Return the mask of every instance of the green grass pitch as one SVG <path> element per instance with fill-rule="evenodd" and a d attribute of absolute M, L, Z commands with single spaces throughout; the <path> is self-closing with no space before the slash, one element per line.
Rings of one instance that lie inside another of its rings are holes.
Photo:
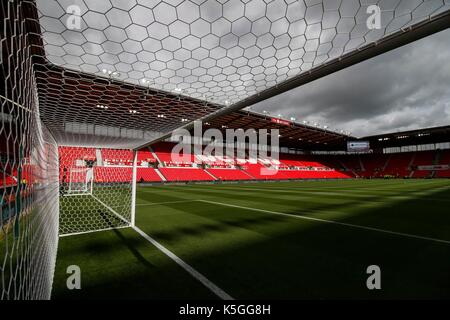
<path fill-rule="evenodd" d="M 400 298 L 450 298 L 450 180 L 354 180 L 350 181 L 312 181 L 267 183 L 137 187 L 136 226 L 164 246 L 232 297 L 238 299 L 266 299 Z M 217 299 L 212 292 L 131 228 L 121 229 L 60 238 L 52 298 L 59 299 L 87 298 L 162 299 Z M 82 273 L 82 290 L 68 290 L 66 286 L 66 268 L 70 265 L 79 265 Z M 381 290 L 368 290 L 366 286 L 368 265 L 378 265 L 381 269 Z"/>

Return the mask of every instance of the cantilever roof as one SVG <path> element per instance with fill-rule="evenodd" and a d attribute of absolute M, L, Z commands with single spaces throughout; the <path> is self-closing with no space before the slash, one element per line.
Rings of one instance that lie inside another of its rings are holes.
<path fill-rule="evenodd" d="M 227 129 L 242 129 L 246 130 L 251 129 L 266 129 L 270 130 L 275 129 L 279 129 L 279 143 L 281 147 L 311 150 L 345 150 L 347 141 L 354 140 L 358 138 L 346 134 L 298 122 L 279 118 L 247 111 L 237 111 L 209 121 L 204 127 L 204 130 L 211 128 L 215 128 L 224 131 Z"/>
<path fill-rule="evenodd" d="M 217 0 L 169 1 L 133 0 L 23 0 L 18 5 L 9 2 L 1 8 L 17 7 L 5 23 L 21 27 L 7 31 L 15 33 L 27 29 L 27 39 L 32 45 L 34 67 L 41 118 L 60 144 L 94 145 L 101 147 L 134 148 L 145 145 L 168 135 L 175 129 L 182 127 L 190 128 L 194 120 L 210 121 L 282 92 L 448 27 L 450 23 L 450 2 L 442 0 L 425 1 L 387 0 L 378 2 L 382 10 L 382 29 L 369 31 L 366 25 L 368 1 L 359 0 L 307 0 L 303 1 Z M 81 29 L 73 30 L 67 27 L 69 5 L 77 5 L 80 10 Z M 14 47 L 5 46 L 5 51 L 14 54 Z"/>

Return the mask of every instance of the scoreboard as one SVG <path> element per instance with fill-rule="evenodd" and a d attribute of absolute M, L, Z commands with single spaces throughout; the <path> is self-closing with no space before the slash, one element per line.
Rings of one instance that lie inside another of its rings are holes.
<path fill-rule="evenodd" d="M 347 151 L 350 152 L 368 152 L 370 149 L 370 145 L 369 141 L 348 141 L 347 144 Z"/>

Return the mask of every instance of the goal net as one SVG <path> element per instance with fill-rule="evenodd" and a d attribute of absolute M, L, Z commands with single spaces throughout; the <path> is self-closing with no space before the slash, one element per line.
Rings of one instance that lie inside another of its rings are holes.
<path fill-rule="evenodd" d="M 0 299 L 50 299 L 59 236 L 124 227 L 134 224 L 136 154 L 125 148 L 136 148 L 195 120 L 212 115 L 216 116 L 227 107 L 242 107 L 255 99 L 274 95 L 270 88 L 287 88 L 300 76 L 311 74 L 318 76 L 332 72 L 319 68 L 342 61 L 341 67 L 367 58 L 367 48 L 391 48 L 446 27 L 450 10 L 450 1 L 402 0 L 378 1 L 382 28 L 366 29 L 368 1 L 243 1 L 160 1 L 129 1 L 133 6 L 124 5 L 126 1 L 4 0 L 0 2 L 1 33 L 0 80 Z M 79 19 L 79 26 L 73 29 L 65 23 Z"/>
<path fill-rule="evenodd" d="M 132 219 L 132 197 L 134 152 L 130 150 L 85 147 L 59 146 L 60 174 L 60 234 L 63 235 L 83 233 L 121 227 L 130 226 Z"/>
<path fill-rule="evenodd" d="M 0 300 L 19 299 L 50 299 L 58 241 L 58 206 L 59 202 L 58 191 L 58 149 L 54 137 L 45 126 L 41 123 L 35 78 L 32 71 L 32 50 L 26 35 L 23 8 L 12 1 L 0 1 L 0 16 L 2 20 L 0 68 L 0 196 Z"/>
<path fill-rule="evenodd" d="M 88 194 L 92 195 L 93 175 L 93 168 L 73 168 L 70 172 L 70 177 L 68 183 L 68 194 L 73 195 L 77 195 Z M 64 184 L 64 180 L 62 183 Z"/>

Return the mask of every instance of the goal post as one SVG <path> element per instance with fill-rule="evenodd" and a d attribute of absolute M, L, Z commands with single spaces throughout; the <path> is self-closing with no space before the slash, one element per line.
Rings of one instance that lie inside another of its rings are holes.
<path fill-rule="evenodd" d="M 91 168 L 72 168 L 70 171 L 67 194 L 70 195 L 92 195 L 92 191 L 94 174 L 93 172 L 94 168 L 90 167 Z"/>
<path fill-rule="evenodd" d="M 136 190 L 137 184 L 136 186 L 137 180 L 137 159 L 138 151 L 134 149 L 133 160 L 132 183 L 131 207 L 131 227 L 135 227 L 135 222 L 136 202 Z"/>

